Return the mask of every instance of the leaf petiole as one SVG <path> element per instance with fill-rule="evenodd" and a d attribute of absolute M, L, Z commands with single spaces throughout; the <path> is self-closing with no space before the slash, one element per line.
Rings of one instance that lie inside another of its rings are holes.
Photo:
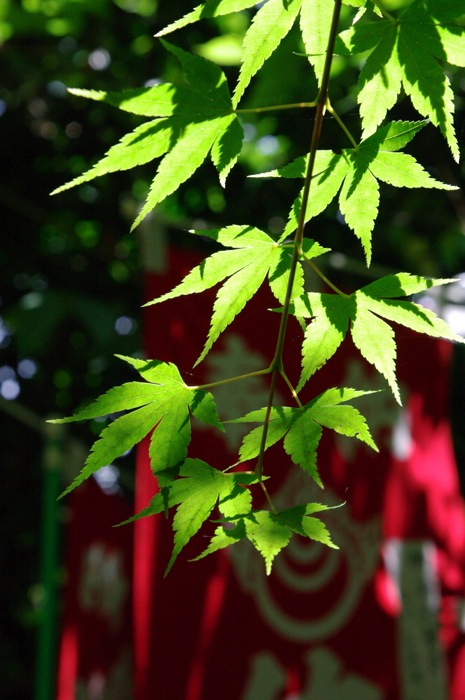
<path fill-rule="evenodd" d="M 263 481 L 261 480 L 259 481 L 260 485 L 264 493 L 271 511 L 276 516 L 278 512 L 275 507 L 273 502 Z"/>
<path fill-rule="evenodd" d="M 284 370 L 282 368 L 280 372 L 281 376 L 282 377 L 289 389 L 294 399 L 299 407 L 299 408 L 303 408 L 303 406 L 294 387 L 291 383 Z"/>
<path fill-rule="evenodd" d="M 335 292 L 339 295 L 343 297 L 348 298 L 352 296 L 345 293 L 341 290 L 333 283 L 329 279 L 312 260 L 307 258 L 302 252 L 301 254 L 304 260 L 314 271 L 322 280 L 328 286 Z"/>
<path fill-rule="evenodd" d="M 234 112 L 235 114 L 258 113 L 272 111 L 292 109 L 299 108 L 315 108 L 317 105 L 317 100 L 311 102 L 304 102 L 288 104 L 254 108 L 249 108 L 235 109 Z"/>
<path fill-rule="evenodd" d="M 272 371 L 271 365 L 270 367 L 261 370 L 257 370 L 252 372 L 240 375 L 235 376 L 214 382 L 193 386 L 188 386 L 189 389 L 193 390 L 207 390 L 229 383 L 246 379 L 257 376 L 268 374 Z"/>
<path fill-rule="evenodd" d="M 349 139 L 355 150 L 358 150 L 358 145 L 349 130 L 344 123 L 332 106 L 328 98 L 326 104 L 326 109 L 333 117 Z"/>

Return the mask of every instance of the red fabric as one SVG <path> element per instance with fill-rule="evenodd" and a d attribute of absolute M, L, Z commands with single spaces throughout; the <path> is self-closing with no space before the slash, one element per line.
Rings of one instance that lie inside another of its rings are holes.
<path fill-rule="evenodd" d="M 405 700 L 417 676 L 422 698 L 446 699 L 449 686 L 452 700 L 463 700 L 465 693 L 462 665 L 463 635 L 458 631 L 456 602 L 465 590 L 465 522 L 446 414 L 450 345 L 399 330 L 398 377 L 404 397 L 404 409 L 398 408 L 382 381 L 362 360 L 348 339 L 338 353 L 307 385 L 305 401 L 331 386 L 386 389 L 374 398 L 367 419 L 381 452 L 375 453 L 359 443 L 325 431 L 317 456 L 325 491 L 310 488 L 309 478 L 296 468 L 289 469 L 289 460 L 278 446 L 269 451 L 266 461 L 276 502 L 288 505 L 314 499 L 346 505 L 323 516 L 340 548 L 340 552 L 299 540 L 277 557 L 271 577 L 265 577 L 262 559 L 247 543 L 192 564 L 187 561 L 201 551 L 205 541 L 198 535 L 182 553 L 166 580 L 162 576 L 172 548 L 171 528 L 162 515 L 136 522 L 135 599 L 136 700 L 289 700 L 337 697 L 341 700 Z M 214 297 L 205 293 L 146 309 L 145 348 L 148 357 L 175 362 L 189 384 L 208 382 L 220 364 L 237 374 L 233 365 L 262 356 L 265 367 L 273 352 L 279 316 L 262 310 L 276 305 L 265 291 L 252 300 L 214 347 L 211 358 L 192 370 L 208 331 L 208 319 Z M 200 259 L 193 253 L 172 249 L 167 276 L 147 275 L 148 300 L 172 288 Z M 189 454 L 222 469 L 234 459 L 215 433 L 197 430 Z M 155 491 L 145 444 L 139 450 L 136 509 L 144 507 Z M 299 378 L 301 331 L 291 320 L 286 368 L 293 383 Z M 434 648 L 437 595 L 442 599 L 442 647 Z M 278 387 L 286 405 L 293 405 L 285 386 Z M 449 667 L 444 670 L 441 666 L 442 649 L 448 653 Z M 233 385 L 227 385 L 231 403 L 236 402 Z M 356 403 L 364 413 L 369 403 L 364 399 Z M 250 393 L 262 391 L 258 383 Z M 236 415 L 250 408 L 238 408 Z"/>
<path fill-rule="evenodd" d="M 70 498 L 70 519 L 66 550 L 67 554 L 66 570 L 67 576 L 64 605 L 57 688 L 57 700 L 129 700 L 133 695 L 133 686 L 131 585 L 133 552 L 132 547 L 132 526 L 118 528 L 112 527 L 132 515 L 132 506 L 117 494 L 105 494 L 92 478 L 73 492 Z"/>

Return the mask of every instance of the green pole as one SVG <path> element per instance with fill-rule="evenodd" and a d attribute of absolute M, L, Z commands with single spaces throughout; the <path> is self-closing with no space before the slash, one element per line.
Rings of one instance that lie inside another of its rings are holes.
<path fill-rule="evenodd" d="M 57 498 L 60 491 L 60 474 L 63 467 L 64 441 L 64 431 L 63 426 L 47 424 L 44 433 L 44 443 L 42 455 L 43 478 L 41 532 L 40 573 L 40 603 L 36 661 L 35 688 L 35 700 L 51 700 L 55 697 L 56 675 L 58 599 L 58 579 L 59 563 L 58 550 L 59 526 Z"/>

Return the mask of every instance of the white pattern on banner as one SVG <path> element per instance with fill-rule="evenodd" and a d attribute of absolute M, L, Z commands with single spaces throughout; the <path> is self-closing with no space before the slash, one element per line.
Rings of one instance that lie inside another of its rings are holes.
<path fill-rule="evenodd" d="M 307 651 L 305 655 L 306 671 L 306 684 L 301 693 L 289 695 L 284 700 L 343 700 L 382 700 L 385 692 L 370 681 L 358 675 L 345 670 L 339 658 L 331 651 L 324 647 L 317 647 Z M 279 661 L 269 652 L 264 651 L 256 655 L 251 661 L 251 670 L 246 689 L 240 700 L 277 700 L 285 689 L 286 675 L 286 670 L 280 666 Z"/>
<path fill-rule="evenodd" d="M 436 551 L 433 543 L 426 541 L 404 541 L 391 539 L 383 547 L 387 569 L 398 590 L 401 603 L 401 613 L 398 618 L 399 658 L 402 677 L 403 695 L 401 700 L 445 700 L 448 696 L 446 688 L 445 663 L 439 642 L 437 614 L 440 602 L 439 587 L 436 571 Z"/>
<path fill-rule="evenodd" d="M 133 683 L 132 654 L 129 648 L 122 652 L 120 656 L 109 670 L 107 676 L 99 672 L 95 672 L 85 681 L 78 679 L 76 685 L 75 700 L 131 700 L 133 697 Z"/>
<path fill-rule="evenodd" d="M 129 589 L 129 585 L 123 570 L 123 557 L 121 552 L 109 548 L 101 542 L 94 542 L 83 554 L 80 584 L 79 589 L 79 600 L 82 610 L 93 610 L 108 619 L 115 630 L 121 625 L 124 603 Z"/>
<path fill-rule="evenodd" d="M 340 550 L 334 550 L 312 540 L 293 538 L 287 549 L 279 554 L 274 563 L 273 575 L 268 578 L 262 563 L 247 542 L 240 542 L 232 549 L 231 554 L 234 570 L 243 591 L 252 595 L 264 621 L 282 636 L 292 641 L 305 642 L 324 639 L 342 629 L 353 614 L 367 584 L 373 576 L 379 557 L 380 526 L 378 518 L 364 523 L 359 523 L 351 519 L 347 508 L 338 508 L 325 514 L 325 522 Z M 296 503 L 303 492 L 308 491 L 308 478 L 303 472 L 295 470 L 290 475 L 280 491 L 274 498 L 278 509 L 281 503 Z M 324 614 L 310 600 L 310 596 L 323 593 L 327 585 L 338 578 L 342 581 L 338 594 Z M 300 608 L 298 616 L 283 608 L 283 600 L 294 600 L 297 595 L 305 596 L 305 608 Z M 340 503 L 329 489 L 325 489 L 325 502 L 331 505 Z M 310 618 L 310 611 L 318 610 L 318 618 Z M 286 596 L 275 594 L 281 589 L 287 590 Z M 305 618 L 304 609 L 308 611 L 309 617 Z"/>

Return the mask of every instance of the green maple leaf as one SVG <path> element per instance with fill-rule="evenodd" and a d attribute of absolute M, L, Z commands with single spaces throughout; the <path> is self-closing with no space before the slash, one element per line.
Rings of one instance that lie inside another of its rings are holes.
<path fill-rule="evenodd" d="M 267 0 L 254 15 L 250 26 L 244 37 L 242 64 L 238 81 L 233 98 L 233 105 L 236 107 L 253 77 L 277 48 L 289 32 L 300 13 L 300 27 L 306 53 L 320 83 L 321 79 L 333 12 L 333 4 L 325 0 L 314 0 L 310 2 L 301 0 Z M 158 37 L 186 26 L 203 18 L 212 18 L 254 7 L 256 3 L 251 0 L 209 0 L 158 32 Z M 365 0 L 346 0 L 346 4 L 358 7 L 365 5 Z"/>
<path fill-rule="evenodd" d="M 173 290 L 150 302 L 146 305 L 155 304 L 184 295 L 202 292 L 226 280 L 217 293 L 208 337 L 204 348 L 196 364 L 203 359 L 219 336 L 253 296 L 267 276 L 271 290 L 280 303 L 284 303 L 291 261 L 292 246 L 283 243 L 279 244 L 261 230 L 250 226 L 230 226 L 219 230 L 203 230 L 191 232 L 211 239 L 233 250 L 215 252 L 191 271 Z M 304 243 L 304 254 L 309 258 L 320 255 L 328 250 L 307 238 Z M 303 293 L 304 283 L 302 267 L 299 262 L 297 269 L 291 298 L 297 298 Z"/>
<path fill-rule="evenodd" d="M 326 53 L 334 6 L 326 0 L 315 0 L 312 2 L 304 2 L 302 5 L 300 19 L 300 25 L 305 48 L 308 58 L 314 69 L 319 84 L 321 84 L 321 80 L 326 57 Z"/>
<path fill-rule="evenodd" d="M 232 473 L 226 474 L 214 469 L 200 460 L 187 460 L 181 469 L 180 476 L 188 480 L 188 484 L 183 484 L 188 490 L 188 495 L 178 506 L 173 522 L 173 528 L 175 532 L 173 551 L 165 573 L 168 573 L 178 555 L 181 550 L 209 517 L 214 507 L 217 503 L 220 512 L 227 516 L 231 513 L 240 513 L 249 511 L 251 507 L 251 493 L 240 484 L 250 484 L 256 482 L 256 477 L 250 474 Z"/>
<path fill-rule="evenodd" d="M 178 58 L 182 66 L 187 84 L 165 84 L 118 93 L 111 93 L 88 90 L 70 90 L 73 94 L 110 104 L 122 110 L 152 119 L 125 136 L 95 165 L 88 171 L 55 190 L 54 194 L 84 183 L 105 174 L 129 169 L 161 157 L 156 176 L 153 180 L 144 206 L 133 224 L 133 228 L 154 208 L 183 183 L 197 170 L 210 153 L 213 162 L 219 173 L 220 182 L 224 186 L 228 174 L 235 163 L 242 147 L 243 130 L 232 108 L 231 98 L 225 76 L 218 66 L 200 57 L 192 55 L 163 41 L 166 48 Z"/>
<path fill-rule="evenodd" d="M 160 37 L 200 20 L 206 18 L 211 18 L 221 16 L 253 7 L 256 4 L 254 0 L 206 0 L 208 1 L 197 6 L 193 10 L 174 22 L 157 32 L 156 36 Z"/>
<path fill-rule="evenodd" d="M 460 157 L 453 123 L 454 105 L 449 79 L 441 64 L 449 64 L 465 67 L 465 27 L 452 23 L 464 14 L 463 3 L 459 0 L 441 3 L 436 0 L 417 0 L 400 12 L 398 17 L 358 23 L 340 35 L 341 42 L 350 53 L 370 52 L 360 75 L 361 88 L 358 96 L 365 135 L 372 133 L 384 118 L 387 112 L 394 104 L 402 87 L 410 98 L 416 110 L 422 115 L 428 117 L 440 129 L 447 141 L 456 160 Z"/>
<path fill-rule="evenodd" d="M 238 518 L 230 518 L 228 525 L 234 522 L 234 528 L 218 527 L 215 532 L 207 548 L 194 560 L 198 560 L 214 552 L 231 545 L 243 539 L 248 539 L 264 558 L 267 575 L 271 573 L 273 560 L 288 543 L 293 533 L 324 544 L 333 548 L 339 548 L 332 541 L 329 533 L 324 523 L 312 515 L 317 512 L 328 510 L 328 506 L 316 503 L 311 503 L 290 508 L 275 514 L 268 511 L 255 510 Z"/>
<path fill-rule="evenodd" d="M 319 486 L 323 487 L 317 468 L 317 450 L 324 427 L 346 436 L 355 437 L 377 450 L 364 418 L 356 408 L 344 404 L 348 401 L 371 392 L 358 391 L 350 388 L 333 388 L 327 390 L 301 408 L 279 407 L 272 408 L 269 422 L 265 450 L 284 437 L 283 447 L 294 463 L 299 466 L 311 476 Z M 239 453 L 239 461 L 243 462 L 256 458 L 260 452 L 263 429 L 263 425 L 253 430 L 244 437 Z M 228 422 L 237 423 L 264 422 L 267 409 L 263 408 Z"/>
<path fill-rule="evenodd" d="M 111 462 L 139 442 L 155 427 L 151 437 L 149 451 L 152 468 L 155 474 L 176 467 L 185 460 L 191 435 L 190 419 L 192 415 L 205 423 L 223 430 L 212 395 L 208 392 L 190 389 L 183 381 L 175 365 L 152 360 L 145 361 L 119 356 L 124 360 L 135 367 L 147 382 L 130 382 L 111 389 L 86 408 L 69 417 L 52 421 L 56 423 L 66 423 L 94 418 L 124 411 L 128 412 L 112 421 L 103 431 L 95 443 L 83 469 L 63 495 L 71 491 L 97 470 Z"/>
<path fill-rule="evenodd" d="M 433 179 L 411 155 L 396 152 L 408 143 L 420 129 L 426 125 L 428 121 L 412 122 L 397 121 L 388 124 L 378 129 L 375 133 L 363 140 L 357 148 L 345 149 L 340 155 L 328 150 L 317 151 L 315 165 L 305 217 L 305 222 L 321 213 L 339 193 L 339 206 L 347 224 L 361 241 L 368 265 L 371 260 L 371 239 L 379 205 L 379 180 L 397 187 L 446 189 L 451 190 L 456 188 Z M 297 158 L 293 163 L 276 170 L 260 176 L 299 178 L 305 175 L 308 156 Z M 293 204 L 288 222 L 281 238 L 286 238 L 296 229 L 302 200 L 301 193 Z"/>
<path fill-rule="evenodd" d="M 179 470 L 179 477 L 169 483 L 165 493 L 160 492 L 155 495 L 148 506 L 120 525 L 132 522 L 140 518 L 162 513 L 173 507 L 177 506 L 173 521 L 174 537 L 174 547 L 164 575 L 169 572 L 180 552 L 210 516 L 216 504 L 222 516 L 226 518 L 236 518 L 251 511 L 251 493 L 247 487 L 257 482 L 255 474 L 240 472 L 225 473 L 215 469 L 202 460 L 187 458 Z"/>
<path fill-rule="evenodd" d="M 459 342 L 465 342 L 452 331 L 446 323 L 431 311 L 413 302 L 396 299 L 420 292 L 434 286 L 450 283 L 455 280 L 433 280 L 403 273 L 385 277 L 366 286 L 349 296 L 309 293 L 304 300 L 298 300 L 296 313 L 301 317 L 309 316 L 313 319 L 307 327 L 302 350 L 302 372 L 298 389 L 335 353 L 349 330 L 354 343 L 366 360 L 372 364 L 386 379 L 397 401 L 401 403 L 395 370 L 396 348 L 393 330 L 384 319 L 397 323 L 418 332 Z"/>
<path fill-rule="evenodd" d="M 236 107 L 247 86 L 252 78 L 278 46 L 291 29 L 299 12 L 303 0 L 268 0 L 258 11 L 253 18 L 252 23 L 244 38 L 243 60 L 240 73 L 233 100 L 234 107 Z M 246 0 L 211 0 L 197 7 L 180 20 L 170 25 L 160 32 L 159 36 L 184 26 L 205 17 L 213 17 L 252 7 L 256 3 Z"/>

